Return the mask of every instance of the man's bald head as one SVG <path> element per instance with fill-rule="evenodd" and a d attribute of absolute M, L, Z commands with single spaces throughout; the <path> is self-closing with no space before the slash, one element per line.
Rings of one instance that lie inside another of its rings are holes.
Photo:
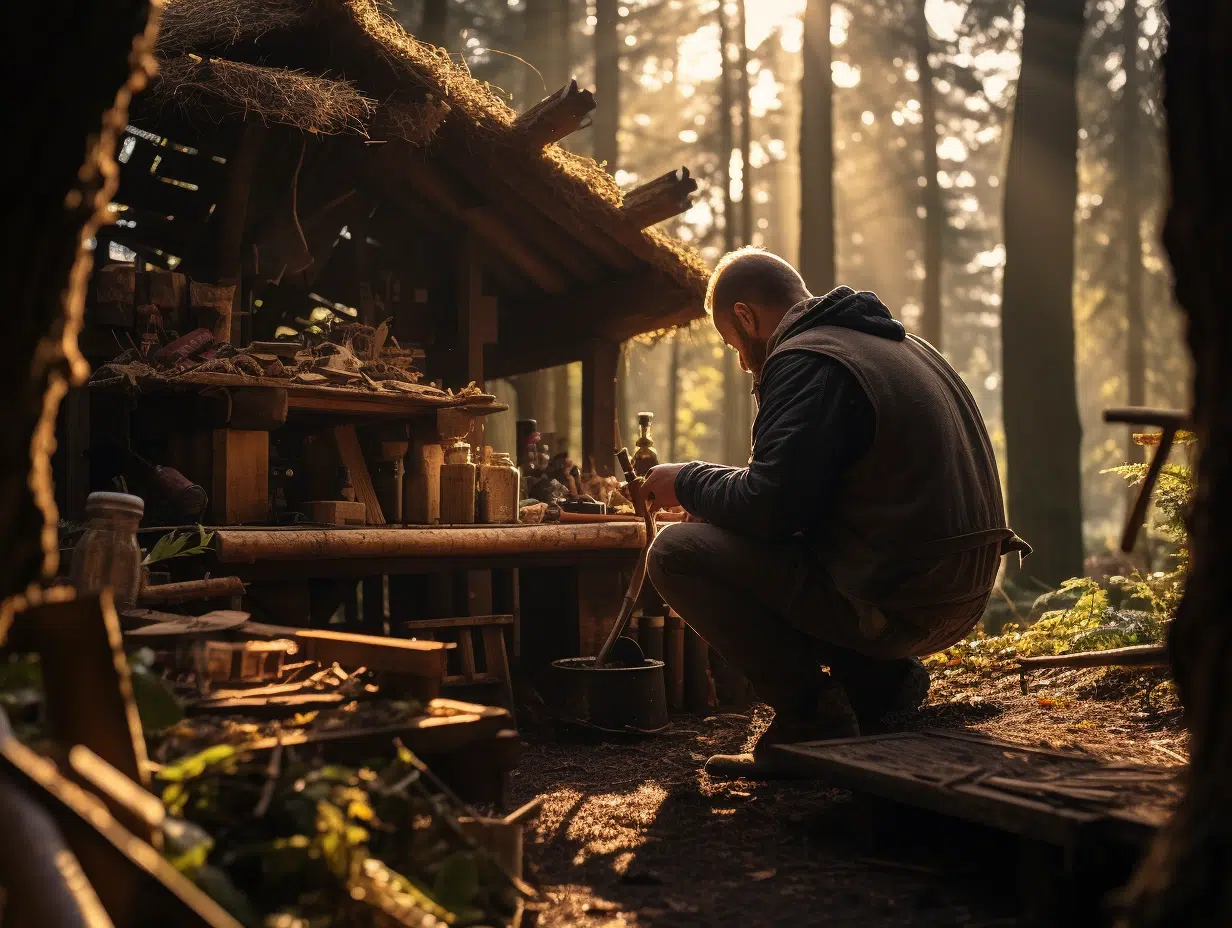
<path fill-rule="evenodd" d="M 705 307 L 722 339 L 739 353 L 742 368 L 758 377 L 766 356 L 768 341 L 776 328 L 791 308 L 811 296 L 800 274 L 784 259 L 757 248 L 748 247 L 726 254 L 719 262 L 709 281 Z"/>
<path fill-rule="evenodd" d="M 745 247 L 727 254 L 719 262 L 710 278 L 705 301 L 706 312 L 714 318 L 729 321 L 734 306 L 740 302 L 756 310 L 782 314 L 811 295 L 799 273 L 785 259 L 756 247 Z"/>

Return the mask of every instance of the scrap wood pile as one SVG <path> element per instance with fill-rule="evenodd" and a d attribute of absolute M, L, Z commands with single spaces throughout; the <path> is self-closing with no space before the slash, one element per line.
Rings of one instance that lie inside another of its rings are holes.
<path fill-rule="evenodd" d="M 441 681 L 424 672 L 433 661 L 443 665 L 444 644 L 390 640 L 385 648 L 408 653 L 407 673 L 332 662 L 333 653 L 373 654 L 375 667 L 397 667 L 381 649 L 381 639 L 264 625 L 238 610 L 221 610 L 194 617 L 134 608 L 117 617 L 128 655 L 102 652 L 102 661 L 128 665 L 144 749 L 132 761 L 149 775 L 149 788 L 163 800 L 157 833 L 164 859 L 236 920 L 201 924 L 406 926 L 506 924 L 531 891 L 520 879 L 520 859 L 496 833 L 516 826 L 480 816 L 428 763 L 453 750 L 496 763 L 473 749 L 491 742 L 511 724 L 506 711 L 430 697 Z M 0 703 L 16 741 L 53 760 L 65 756 L 49 707 L 70 701 L 83 709 L 93 696 L 62 677 L 42 679 L 42 668 L 57 666 L 49 644 L 18 618 L 0 661 Z"/>

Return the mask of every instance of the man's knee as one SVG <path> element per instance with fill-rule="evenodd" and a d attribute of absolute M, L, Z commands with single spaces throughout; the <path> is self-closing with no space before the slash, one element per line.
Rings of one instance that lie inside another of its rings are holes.
<path fill-rule="evenodd" d="M 696 576 L 713 570 L 718 556 L 714 535 L 718 530 L 705 523 L 678 523 L 665 526 L 657 535 L 648 553 L 647 568 L 651 578 L 658 586 L 663 579 L 670 583 L 673 578 Z"/>

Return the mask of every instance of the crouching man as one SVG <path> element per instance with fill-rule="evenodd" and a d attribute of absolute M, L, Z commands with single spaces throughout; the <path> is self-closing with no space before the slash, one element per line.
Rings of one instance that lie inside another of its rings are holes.
<path fill-rule="evenodd" d="M 775 719 L 750 754 L 713 756 L 705 767 L 711 775 L 766 777 L 778 773 L 769 745 L 854 736 L 890 713 L 915 708 L 925 698 L 930 680 L 919 658 L 963 639 L 982 616 L 1004 553 L 1030 550 L 1007 526 L 996 461 L 979 409 L 960 377 L 935 349 L 906 331 L 874 294 L 842 288 L 814 298 L 795 269 L 775 255 L 747 248 L 724 257 L 711 278 L 706 303 L 716 329 L 753 377 L 759 404 L 749 465 L 740 469 L 701 462 L 658 465 L 646 477 L 653 509 L 681 505 L 692 521 L 664 527 L 649 552 L 648 574 L 666 601 L 731 664 L 750 680 L 759 697 L 775 709 Z"/>

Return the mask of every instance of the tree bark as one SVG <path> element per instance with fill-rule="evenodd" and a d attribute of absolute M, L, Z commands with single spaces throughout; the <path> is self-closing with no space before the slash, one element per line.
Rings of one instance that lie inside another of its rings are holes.
<path fill-rule="evenodd" d="M 1141 15 L 1136 0 L 1129 0 L 1124 7 L 1122 24 L 1126 78 L 1122 100 L 1122 121 L 1119 145 L 1121 160 L 1120 179 L 1124 206 L 1125 264 L 1125 299 L 1127 325 L 1126 364 L 1128 406 L 1144 406 L 1146 401 L 1145 314 L 1143 284 L 1142 236 L 1141 232 L 1142 206 L 1139 159 L 1141 155 L 1139 137 L 1144 128 L 1141 116 L 1141 78 L 1138 43 Z M 1126 461 L 1142 461 L 1144 449 L 1133 440 L 1131 429 L 1126 442 Z"/>
<path fill-rule="evenodd" d="M 598 105 L 593 118 L 594 160 L 606 164 L 607 172 L 615 174 L 619 163 L 619 147 L 618 136 L 621 106 L 620 81 L 620 49 L 618 0 L 596 0 L 596 22 L 594 35 L 596 96 Z"/>
<path fill-rule="evenodd" d="M 801 186 L 799 269 L 809 288 L 815 293 L 824 294 L 836 285 L 835 246 L 835 211 L 834 192 L 832 47 L 830 40 L 831 0 L 808 0 L 804 14 L 803 69 L 801 96 L 800 179 Z"/>
<path fill-rule="evenodd" d="M 752 167 L 750 163 L 752 127 L 751 100 L 749 74 L 749 50 L 747 40 L 747 0 L 737 0 L 737 21 L 736 34 L 738 54 L 738 81 L 740 124 L 740 143 L 742 174 L 742 198 L 740 244 L 746 246 L 753 244 L 754 212 Z"/>
<path fill-rule="evenodd" d="M 1164 89 L 1171 196 L 1163 237 L 1175 277 L 1175 294 L 1188 319 L 1188 345 L 1194 361 L 1193 415 L 1200 453 L 1196 497 L 1190 519 L 1191 571 L 1183 604 L 1169 634 L 1169 651 L 1191 738 L 1187 792 L 1170 823 L 1161 832 L 1131 888 L 1127 925 L 1140 928 L 1223 926 L 1232 923 L 1232 897 L 1227 880 L 1232 839 L 1232 742 L 1232 624 L 1228 620 L 1228 605 L 1232 600 L 1232 574 L 1225 561 L 1232 528 L 1219 514 L 1232 508 L 1232 332 L 1226 323 L 1232 296 L 1225 263 L 1232 237 L 1232 189 L 1225 154 L 1232 142 L 1231 80 L 1227 66 L 1232 7 L 1230 0 L 1171 0 L 1167 3 L 1168 49 L 1164 58 Z"/>
<path fill-rule="evenodd" d="M 433 46 L 442 47 L 446 45 L 448 17 L 448 0 L 425 0 L 419 29 L 416 38 Z"/>
<path fill-rule="evenodd" d="M 1039 0 L 1027 7 L 1022 44 L 1022 63 L 1014 112 L 1005 195 L 1005 266 L 1002 321 L 1003 361 L 1003 412 L 1007 452 L 1009 517 L 1017 532 L 1035 547 L 1022 572 L 1052 588 L 1083 571 L 1080 456 L 1081 431 L 1076 394 L 1072 292 L 1074 261 L 1074 213 L 1077 191 L 1077 58 L 1084 25 L 1083 0 Z"/>
<path fill-rule="evenodd" d="M 27 143 L 10 147 L 8 172 L 15 179 L 6 196 L 6 281 L 13 309 L 4 328 L 7 363 L 0 368 L 0 395 L 4 395 L 0 448 L 0 599 L 20 592 L 36 580 L 52 576 L 58 564 L 57 521 L 50 465 L 57 407 L 70 383 L 82 383 L 89 369 L 76 344 L 92 260 L 82 243 L 96 232 L 117 184 L 116 143 L 126 124 L 130 95 L 144 86 L 154 66 L 151 54 L 156 29 L 147 0 L 92 6 L 55 0 L 47 3 L 8 5 L 7 32 L 23 53 L 6 58 L 5 85 L 16 89 L 5 111 L 9 125 L 19 126 Z"/>
<path fill-rule="evenodd" d="M 938 179 L 937 130 L 938 124 L 933 70 L 929 56 L 932 43 L 926 16 L 924 0 L 917 0 L 914 27 L 921 110 L 921 148 L 923 155 L 923 176 L 925 180 L 922 203 L 924 209 L 923 232 L 924 278 L 919 332 L 922 337 L 940 350 L 943 337 L 942 296 L 943 238 L 945 226 L 944 206 Z"/>

